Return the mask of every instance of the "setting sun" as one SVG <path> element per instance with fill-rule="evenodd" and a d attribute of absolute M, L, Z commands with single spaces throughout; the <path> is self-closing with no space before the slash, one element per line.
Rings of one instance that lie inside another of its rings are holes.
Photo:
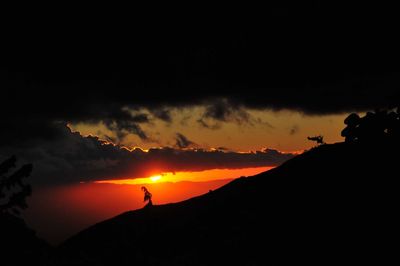
<path fill-rule="evenodd" d="M 232 179 L 237 178 L 241 176 L 251 176 L 271 169 L 274 167 L 253 167 L 255 168 L 233 169 L 217 169 L 194 172 L 177 172 L 173 173 L 169 172 L 151 176 L 144 178 L 125 179 L 113 180 L 109 180 L 95 181 L 95 183 L 125 184 L 133 185 L 144 184 L 158 184 L 166 182 L 171 182 L 173 183 L 185 181 L 192 182 L 205 182 L 219 180 Z"/>
<path fill-rule="evenodd" d="M 155 176 L 151 176 L 150 179 L 152 182 L 156 182 L 160 180 L 162 177 L 161 175 L 153 175 Z"/>

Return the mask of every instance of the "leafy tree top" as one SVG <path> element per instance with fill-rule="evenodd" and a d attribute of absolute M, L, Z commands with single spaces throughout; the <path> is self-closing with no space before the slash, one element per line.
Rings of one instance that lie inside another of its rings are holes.
<path fill-rule="evenodd" d="M 344 121 L 346 125 L 341 134 L 345 139 L 346 142 L 375 142 L 381 140 L 385 140 L 398 141 L 400 134 L 400 108 L 398 108 L 397 111 L 388 111 L 384 110 L 372 112 L 367 112 L 365 116 L 361 117 L 355 113 L 350 114 Z"/>

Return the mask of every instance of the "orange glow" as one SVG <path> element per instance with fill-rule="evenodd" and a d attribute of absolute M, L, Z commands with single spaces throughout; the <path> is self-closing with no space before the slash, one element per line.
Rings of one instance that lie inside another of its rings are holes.
<path fill-rule="evenodd" d="M 28 200 L 29 207 L 23 214 L 28 225 L 36 229 L 39 236 L 44 238 L 52 243 L 57 244 L 68 237 L 89 226 L 127 211 L 144 207 L 142 185 L 144 183 L 153 196 L 152 200 L 155 205 L 182 201 L 208 192 L 226 184 L 235 178 L 242 176 L 251 176 L 267 170 L 272 167 L 261 167 L 259 168 L 233 169 L 210 170 L 199 172 L 183 172 L 159 174 L 140 179 L 116 180 L 111 180 L 50 187 L 34 188 L 35 192 Z"/>
<path fill-rule="evenodd" d="M 159 181 L 162 177 L 161 175 L 153 175 L 155 176 L 151 176 L 150 179 L 151 181 L 155 183 L 155 182 Z"/>
<path fill-rule="evenodd" d="M 150 184 L 157 183 L 170 182 L 174 183 L 183 181 L 200 182 L 204 182 L 216 180 L 230 179 L 235 178 L 242 176 L 251 176 L 271 169 L 275 167 L 254 167 L 256 168 L 232 169 L 217 169 L 195 172 L 189 172 L 163 173 L 144 178 L 143 178 L 112 180 L 97 181 L 96 183 L 123 184 L 135 185 L 142 184 Z"/>
<path fill-rule="evenodd" d="M 38 235 L 53 244 L 59 244 L 61 241 L 87 227 L 103 220 L 111 218 L 124 212 L 144 207 L 143 196 L 143 192 L 140 185 L 125 185 L 90 183 L 81 183 L 79 184 L 45 188 L 37 188 L 32 196 L 28 200 L 29 207 L 23 214 L 26 222 L 37 231 Z M 207 191 L 216 189 L 231 181 L 230 179 L 205 182 L 180 182 L 174 183 L 156 182 L 145 185 L 153 195 L 153 203 L 158 205 L 185 200 L 209 192 Z"/>

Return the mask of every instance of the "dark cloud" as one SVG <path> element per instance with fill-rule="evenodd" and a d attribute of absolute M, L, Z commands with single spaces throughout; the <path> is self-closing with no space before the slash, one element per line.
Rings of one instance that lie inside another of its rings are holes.
<path fill-rule="evenodd" d="M 332 7 L 318 1 L 314 4 L 290 2 L 282 7 L 269 6 L 245 21 L 238 21 L 236 16 L 226 24 L 213 23 L 212 27 L 202 24 L 181 23 L 169 26 L 166 22 L 151 24 L 138 28 L 131 15 L 121 16 L 102 25 L 80 23 L 75 27 L 69 23 L 67 28 L 55 24 L 53 29 L 34 25 L 34 19 L 11 31 L 11 36 L 4 35 L 4 56 L 1 61 L 0 72 L 1 101 L 0 106 L 0 144 L 3 153 L 18 153 L 33 161 L 44 161 L 49 173 L 58 168 L 65 181 L 68 172 L 73 180 L 77 173 L 88 178 L 111 175 L 114 170 L 119 176 L 130 173 L 130 164 L 140 170 L 143 164 L 132 164 L 132 155 L 138 163 L 146 158 L 175 159 L 175 150 L 154 150 L 145 154 L 139 151 L 130 152 L 104 143 L 93 137 L 83 138 L 61 127 L 54 126 L 54 123 L 103 123 L 115 133 L 114 143 L 120 142 L 129 134 L 134 134 L 144 141 L 152 141 L 152 137 L 143 130 L 143 124 L 159 119 L 168 122 L 172 121 L 171 109 L 184 107 L 203 106 L 206 111 L 197 120 L 204 128 L 217 129 L 225 122 L 246 125 L 258 125 L 260 121 L 250 116 L 248 109 L 292 110 L 314 115 L 360 111 L 383 107 L 400 105 L 400 60 L 396 23 L 389 19 L 398 17 L 387 8 L 382 14 L 376 6 L 365 12 L 345 6 Z M 266 158 L 266 153 L 241 155 L 232 153 L 199 151 L 178 151 L 179 156 L 217 158 L 243 159 L 243 164 L 251 165 L 250 158 Z M 95 168 L 98 172 L 81 170 Z M 232 165 L 224 161 L 221 167 Z M 156 154 L 171 155 L 166 158 Z M 45 170 L 42 176 L 49 176 Z"/>
<path fill-rule="evenodd" d="M 58 132 L 58 137 L 51 139 L 30 140 L 18 147 L 4 143 L 1 147 L 0 159 L 5 158 L 11 154 L 15 154 L 23 162 L 31 162 L 36 166 L 31 181 L 35 184 L 45 184 L 68 183 L 109 179 L 144 177 L 159 172 L 196 171 L 200 171 L 209 169 L 240 168 L 278 165 L 294 156 L 290 154 L 284 154 L 277 151 L 268 149 L 251 153 L 241 153 L 219 150 L 186 149 L 168 148 L 169 147 L 151 149 L 147 152 L 137 148 L 131 151 L 125 148 L 102 141 L 93 136 L 83 137 L 78 132 L 73 133 L 63 124 L 53 124 Z M 182 135 L 177 135 L 182 146 L 189 146 L 192 142 Z"/>
<path fill-rule="evenodd" d="M 118 140 L 120 143 L 129 133 L 132 134 L 137 135 L 140 139 L 144 141 L 148 141 L 149 139 L 148 135 L 144 132 L 138 123 L 132 122 L 132 120 L 106 120 L 105 122 L 104 120 L 106 127 L 115 132 Z"/>
<path fill-rule="evenodd" d="M 38 31 L 42 27 L 15 29 L 18 35 L 7 39 L 9 44 L 2 62 L 3 66 L 0 72 L 2 93 L 8 101 L 0 107 L 0 112 L 25 117 L 28 112 L 32 116 L 71 122 L 110 119 L 117 120 L 136 119 L 120 113 L 124 107 L 147 107 L 154 116 L 165 121 L 171 121 L 169 107 L 201 105 L 210 107 L 205 115 L 218 119 L 226 119 L 226 113 L 221 113 L 219 107 L 235 110 L 238 105 L 242 108 L 271 109 L 290 109 L 312 114 L 323 114 L 372 109 L 380 106 L 397 105 L 400 100 L 399 90 L 400 78 L 398 41 L 395 35 L 397 23 L 390 21 L 391 16 L 378 12 L 376 7 L 367 12 L 355 11 L 348 6 L 336 8 L 322 4 L 300 4 L 291 1 L 283 7 L 267 7 L 247 20 L 228 24 L 215 23 L 211 26 L 186 23 L 177 27 L 166 22 L 147 25 L 138 30 L 134 21 L 115 21 L 118 25 L 106 27 L 90 25 L 90 35 L 84 24 L 64 32 L 60 27 L 50 33 Z M 216 100 L 229 99 L 227 103 L 209 105 Z M 247 119 L 239 114 L 239 122 Z M 134 35 L 127 34 L 134 28 Z"/>
<path fill-rule="evenodd" d="M 143 113 L 136 112 L 125 107 L 121 107 L 121 109 L 114 110 L 114 111 L 98 120 L 103 122 L 106 127 L 115 133 L 119 142 L 123 141 L 128 134 L 132 134 L 137 135 L 140 139 L 144 141 L 148 141 L 149 139 L 148 135 L 143 130 L 140 125 L 142 123 L 149 123 L 150 120 L 147 114 Z"/>
<path fill-rule="evenodd" d="M 217 121 L 226 122 L 234 122 L 241 125 L 242 124 L 251 123 L 251 118 L 249 113 L 240 106 L 236 106 L 232 104 L 226 99 L 222 99 L 206 107 L 206 110 L 203 115 L 202 119 L 206 119 L 210 118 Z"/>
<path fill-rule="evenodd" d="M 262 121 L 253 118 L 241 105 L 232 104 L 227 98 L 215 100 L 206 106 L 205 110 L 201 117 L 197 121 L 202 127 L 214 130 L 221 128 L 221 122 L 226 122 L 235 123 L 239 125 L 245 125 L 243 124 L 253 125 Z"/>
<path fill-rule="evenodd" d="M 207 105 L 204 112 L 201 116 L 197 121 L 202 127 L 209 129 L 216 130 L 220 128 L 222 123 L 234 123 L 238 125 L 259 126 L 265 126 L 269 128 L 275 128 L 269 122 L 265 121 L 258 117 L 253 117 L 244 106 L 231 100 L 226 98 L 213 101 Z"/>
<path fill-rule="evenodd" d="M 176 133 L 176 144 L 175 146 L 182 149 L 183 148 L 187 148 L 191 146 L 196 145 L 195 143 L 191 141 L 186 137 L 184 135 L 180 133 Z"/>
<path fill-rule="evenodd" d="M 155 117 L 171 124 L 172 120 L 171 114 L 169 109 L 165 108 L 153 108 L 155 109 L 151 109 L 150 111 Z"/>
<path fill-rule="evenodd" d="M 129 120 L 136 123 L 149 123 L 150 121 L 150 120 L 147 114 L 144 114 L 141 113 L 133 115 L 132 116 Z"/>

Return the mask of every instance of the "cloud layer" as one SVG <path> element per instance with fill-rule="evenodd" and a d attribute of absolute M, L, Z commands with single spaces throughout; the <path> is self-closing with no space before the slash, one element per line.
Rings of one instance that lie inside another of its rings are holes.
<path fill-rule="evenodd" d="M 191 171 L 199 171 L 211 169 L 231 169 L 266 166 L 276 166 L 293 157 L 293 154 L 284 154 L 275 150 L 267 149 L 251 153 L 240 153 L 223 150 L 179 149 L 183 147 L 187 148 L 192 142 L 182 135 L 177 133 L 177 141 L 181 147 L 174 148 L 170 147 L 156 148 L 145 151 L 138 148 L 131 151 L 125 148 L 104 142 L 93 136 L 83 137 L 78 132 L 72 132 L 65 124 L 56 124 L 59 135 L 51 139 L 39 139 L 20 144 L 19 146 L 3 144 L 1 150 L 0 159 L 4 159 L 10 154 L 16 154 L 22 162 L 26 161 L 34 164 L 35 168 L 32 182 L 42 184 L 72 183 L 108 179 L 115 179 L 145 177 L 152 174 L 164 172 Z"/>
<path fill-rule="evenodd" d="M 129 134 L 134 134 L 144 141 L 154 141 L 143 129 L 143 124 L 152 123 L 152 119 L 159 119 L 168 123 L 174 119 L 170 110 L 182 107 L 204 106 L 206 111 L 197 119 L 199 124 L 206 128 L 218 130 L 221 123 L 254 124 L 258 123 L 249 114 L 248 109 L 286 109 L 313 115 L 329 114 L 397 106 L 400 101 L 400 65 L 396 23 L 391 22 L 388 7 L 383 14 L 375 5 L 366 12 L 361 12 L 359 7 L 341 6 L 337 8 L 320 3 L 307 4 L 290 1 L 282 7 L 268 6 L 244 21 L 237 17 L 227 18 L 225 23 L 214 23 L 210 26 L 190 23 L 185 19 L 174 25 L 169 25 L 166 18 L 162 23 L 149 23 L 151 19 L 132 21 L 132 14 L 121 14 L 111 23 L 95 26 L 82 23 L 41 31 L 43 27 L 34 25 L 34 19 L 19 29 L 12 29 L 13 35 L 3 37 L 7 40 L 0 68 L 0 82 L 1 92 L 0 119 L 2 126 L 0 133 L 0 146 L 3 154 L 19 153 L 28 160 L 46 162 L 41 169 L 41 176 L 48 178 L 57 169 L 60 176 L 55 178 L 63 181 L 99 178 L 112 175 L 119 176 L 145 172 L 144 166 L 150 162 L 166 161 L 171 170 L 193 170 L 195 160 L 202 167 L 214 163 L 213 167 L 233 167 L 228 159 L 238 165 L 254 166 L 270 161 L 271 151 L 252 154 L 239 154 L 217 151 L 179 151 L 193 144 L 184 136 L 176 135 L 176 149 L 165 148 L 144 153 L 138 150 L 132 152 L 102 143 L 94 137 L 83 138 L 53 123 L 102 123 L 115 133 L 112 141 L 119 144 Z M 290 134 L 296 134 L 298 128 L 293 127 Z"/>
<path fill-rule="evenodd" d="M 368 10 L 373 16 L 364 16 L 359 10 L 354 13 L 350 6 L 336 8 L 322 4 L 300 4 L 290 1 L 282 7 L 268 7 L 248 20 L 235 23 L 231 19 L 229 25 L 217 23 L 211 25 L 183 23 L 178 27 L 167 23 L 146 24 L 138 29 L 134 21 L 115 21 L 116 25 L 108 32 L 105 27 L 90 27 L 90 37 L 83 24 L 75 27 L 70 34 L 58 30 L 51 33 L 25 30 L 12 38 L 0 70 L 2 93 L 7 100 L 0 108 L 0 113 L 20 117 L 32 116 L 39 118 L 72 122 L 77 121 L 115 121 L 115 128 L 125 128 L 146 139 L 139 125 L 145 122 L 145 117 L 130 115 L 124 108 L 148 108 L 154 116 L 165 121 L 171 121 L 169 107 L 203 105 L 207 107 L 204 117 L 224 121 L 235 121 L 239 123 L 247 120 L 245 108 L 267 109 L 289 109 L 311 114 L 322 114 L 365 110 L 383 106 L 397 105 L 400 100 L 399 90 L 400 82 L 399 52 L 395 34 L 397 24 L 387 21 L 390 16 L 379 13 L 376 6 Z M 20 36 L 32 37 L 36 42 L 28 42 Z M 372 22 L 364 20 L 371 17 L 377 18 Z"/>

